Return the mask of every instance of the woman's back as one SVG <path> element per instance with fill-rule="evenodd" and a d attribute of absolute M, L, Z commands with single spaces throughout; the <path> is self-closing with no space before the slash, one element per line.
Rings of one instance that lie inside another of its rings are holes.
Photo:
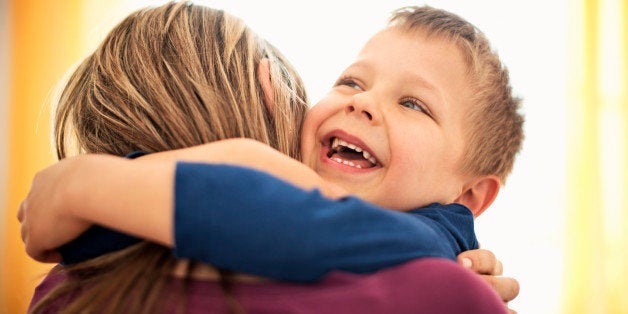
<path fill-rule="evenodd" d="M 163 313 L 176 313 L 180 310 L 184 313 L 228 313 L 235 310 L 250 314 L 263 313 L 422 313 L 504 313 L 505 309 L 502 302 L 495 292 L 475 274 L 448 260 L 431 258 L 417 260 L 372 274 L 360 275 L 343 272 L 332 272 L 319 282 L 311 284 L 295 284 L 272 281 L 253 282 L 249 281 L 232 282 L 231 295 L 226 296 L 223 288 L 218 281 L 201 279 L 185 280 L 179 277 L 173 276 L 166 287 L 161 292 L 161 298 L 164 302 Z M 37 288 L 33 302 L 45 294 L 57 284 L 64 281 L 66 275 L 62 273 L 51 273 Z M 171 294 L 171 288 L 187 290 L 185 301 Z M 53 314 L 57 308 L 62 308 L 64 300 L 58 300 L 45 311 Z M 229 304 L 230 297 L 236 303 Z"/>

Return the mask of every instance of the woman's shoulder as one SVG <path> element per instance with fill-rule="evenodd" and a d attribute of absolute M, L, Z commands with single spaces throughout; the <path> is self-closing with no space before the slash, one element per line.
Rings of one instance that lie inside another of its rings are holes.
<path fill-rule="evenodd" d="M 231 290 L 226 292 L 229 298 L 233 298 L 247 313 L 429 313 L 507 313 L 507 309 L 492 288 L 479 276 L 449 260 L 438 258 L 422 258 L 369 274 L 359 274 L 337 271 L 331 273 L 318 282 L 310 284 L 300 284 L 274 281 L 256 282 L 231 282 Z M 222 310 L 225 305 L 225 291 L 217 281 L 194 280 L 189 288 L 188 310 L 190 313 L 203 312 L 208 308 Z"/>
<path fill-rule="evenodd" d="M 57 265 L 52 268 L 39 284 L 35 287 L 34 293 L 29 305 L 29 311 L 50 292 L 56 287 L 67 279 L 67 273 L 61 271 L 63 267 L 61 265 Z M 43 311 L 45 313 L 55 313 L 62 309 L 64 304 L 70 299 L 67 298 L 62 298 L 55 300 L 45 307 Z"/>

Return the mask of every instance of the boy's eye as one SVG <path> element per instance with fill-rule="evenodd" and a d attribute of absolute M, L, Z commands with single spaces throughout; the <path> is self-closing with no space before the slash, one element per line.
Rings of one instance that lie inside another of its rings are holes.
<path fill-rule="evenodd" d="M 415 99 L 405 99 L 401 100 L 400 105 L 410 109 L 420 111 L 429 115 L 429 112 L 425 106 L 419 101 Z"/>
<path fill-rule="evenodd" d="M 361 91 L 362 89 L 358 84 L 353 81 L 348 81 L 350 82 L 346 82 L 345 85 L 346 85 L 353 88 Z"/>
<path fill-rule="evenodd" d="M 362 87 L 352 78 L 348 77 L 343 78 L 339 79 L 336 85 L 341 86 L 347 86 L 354 89 L 361 91 L 363 91 Z"/>

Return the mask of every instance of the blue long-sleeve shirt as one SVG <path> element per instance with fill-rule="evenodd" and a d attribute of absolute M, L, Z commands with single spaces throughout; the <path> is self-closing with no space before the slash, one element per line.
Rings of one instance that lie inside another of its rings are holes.
<path fill-rule="evenodd" d="M 202 261 L 216 266 L 278 279 L 301 281 L 315 280 L 334 268 L 354 272 L 369 272 L 420 257 L 432 256 L 454 259 L 461 251 L 478 248 L 473 228 L 473 217 L 468 208 L 458 204 L 443 205 L 435 204 L 405 213 L 384 209 L 353 197 L 331 200 L 324 197 L 317 190 L 305 191 L 266 173 L 242 167 L 181 162 L 177 164 L 175 180 L 175 254 L 180 257 Z"/>

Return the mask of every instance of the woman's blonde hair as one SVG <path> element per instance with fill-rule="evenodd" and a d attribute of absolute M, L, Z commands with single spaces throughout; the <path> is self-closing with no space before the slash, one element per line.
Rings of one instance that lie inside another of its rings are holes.
<path fill-rule="evenodd" d="M 69 78 L 57 102 L 54 129 L 54 136 L 58 158 L 85 153 L 104 153 L 122 156 L 135 151 L 154 152 L 182 148 L 233 137 L 247 137 L 266 143 L 295 158 L 299 155 L 300 128 L 307 109 L 305 90 L 298 74 L 276 48 L 254 34 L 241 20 L 222 11 L 185 2 L 172 3 L 133 12 L 111 31 L 98 48 L 82 62 Z M 165 300 L 162 288 L 166 286 L 176 264 L 171 250 L 152 243 L 143 242 L 128 248 L 62 269 L 69 278 L 53 290 L 33 308 L 32 312 L 44 310 L 55 300 L 68 299 L 60 312 L 163 312 L 163 302 L 176 302 L 184 310 L 184 287 L 170 292 Z M 261 85 L 257 78 L 257 68 L 263 58 L 270 59 L 270 74 L 274 98 L 273 111 L 267 109 Z"/>
<path fill-rule="evenodd" d="M 54 128 L 58 158 L 62 158 L 74 153 L 107 153 L 121 156 L 133 151 L 153 152 L 181 148 L 233 137 L 248 137 L 267 143 L 285 153 L 295 157 L 298 151 L 298 130 L 307 107 L 304 89 L 300 78 L 278 50 L 252 32 L 241 20 L 222 11 L 184 2 L 143 9 L 131 14 L 112 30 L 92 55 L 82 62 L 66 84 L 57 106 Z M 270 112 L 264 107 L 262 90 L 256 76 L 256 69 L 262 58 L 271 59 L 271 77 L 275 98 L 274 110 Z"/>

